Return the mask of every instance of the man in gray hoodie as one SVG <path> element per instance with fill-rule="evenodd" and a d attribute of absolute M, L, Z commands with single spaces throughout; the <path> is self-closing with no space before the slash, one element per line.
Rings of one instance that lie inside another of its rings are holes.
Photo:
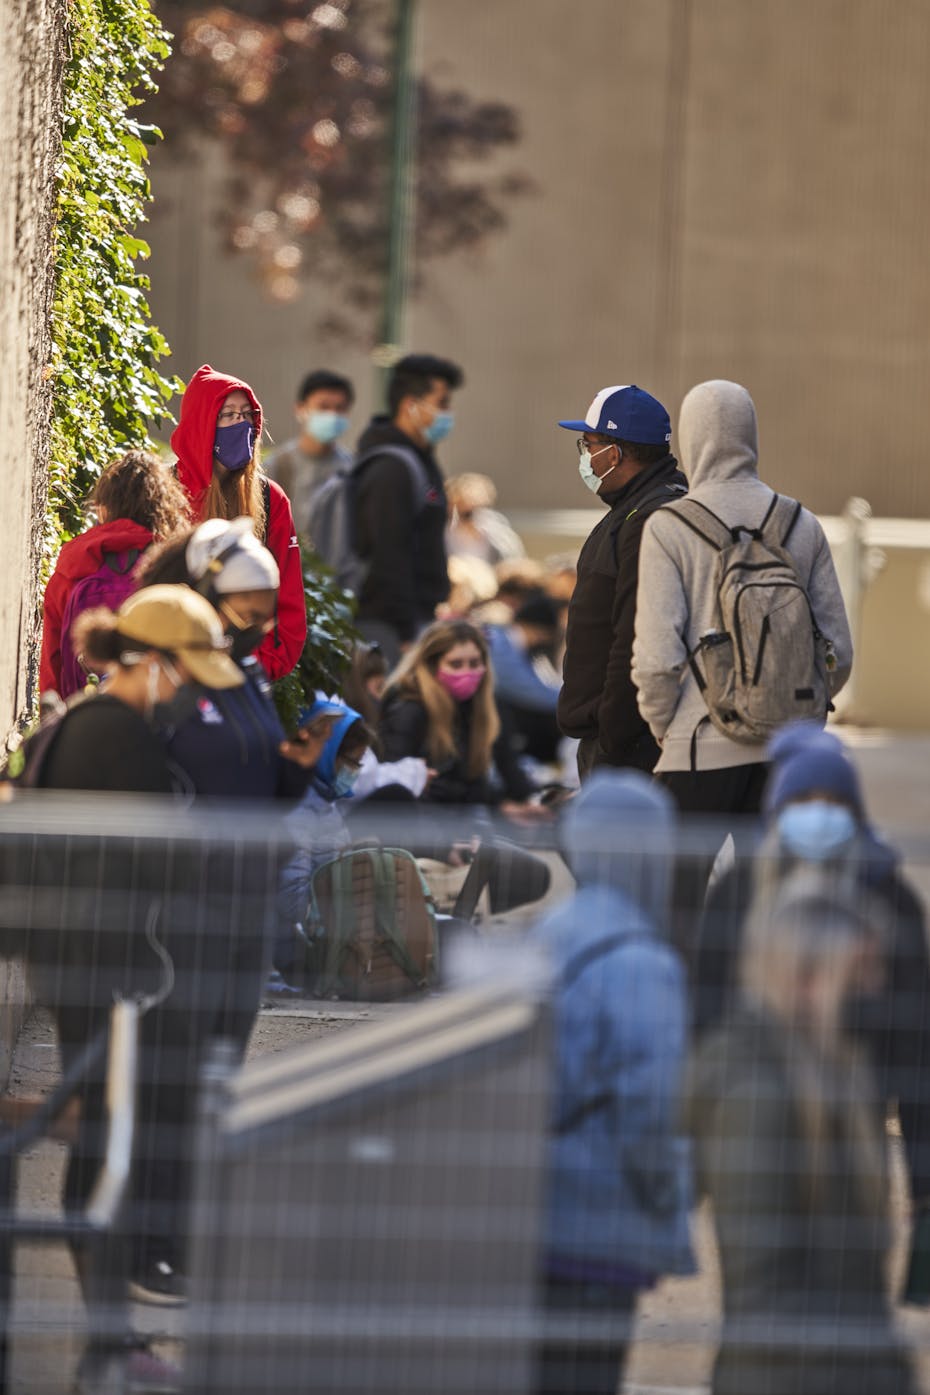
<path fill-rule="evenodd" d="M 642 539 L 632 670 L 640 710 L 662 750 L 655 771 L 686 813 L 734 814 L 758 812 L 767 771 L 764 739 L 755 744 L 733 740 L 707 720 L 708 710 L 689 660 L 701 637 L 716 627 L 716 591 L 714 580 L 718 552 L 677 516 L 683 503 L 671 502 L 648 518 Z M 705 506 L 728 528 L 759 529 L 773 501 L 773 490 L 758 478 L 756 413 L 750 394 L 738 384 L 718 379 L 697 385 L 686 395 L 680 411 L 678 436 L 682 467 L 689 483 L 689 499 Z M 818 520 L 801 508 L 785 543 L 810 601 L 815 624 L 831 645 L 830 695 L 837 693 L 848 678 L 852 661 L 851 635 L 829 547 Z"/>

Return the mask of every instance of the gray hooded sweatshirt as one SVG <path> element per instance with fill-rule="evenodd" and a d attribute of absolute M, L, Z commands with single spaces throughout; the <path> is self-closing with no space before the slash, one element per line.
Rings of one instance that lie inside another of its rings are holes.
<path fill-rule="evenodd" d="M 703 719 L 708 712 L 687 660 L 702 634 L 715 627 L 714 573 L 717 553 L 674 515 L 679 505 L 674 501 L 652 515 L 645 525 L 641 547 L 632 670 L 640 711 L 662 748 L 656 771 L 690 771 L 692 738 L 696 730 L 696 770 L 720 769 L 764 761 L 764 746 L 733 741 Z M 682 402 L 678 430 L 681 465 L 689 481 L 689 497 L 705 505 L 728 526 L 759 527 L 772 499 L 773 490 L 757 477 L 757 419 L 750 394 L 738 384 L 716 379 L 694 387 Z M 834 647 L 837 663 L 830 675 L 831 693 L 837 693 L 850 675 L 853 644 L 828 542 L 817 519 L 805 508 L 799 517 L 787 545 L 810 599 L 817 625 Z"/>

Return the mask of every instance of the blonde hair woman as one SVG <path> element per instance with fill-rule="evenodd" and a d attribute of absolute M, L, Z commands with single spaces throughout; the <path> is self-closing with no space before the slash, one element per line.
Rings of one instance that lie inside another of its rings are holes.
<path fill-rule="evenodd" d="M 494 698 L 488 646 L 481 630 L 465 620 L 433 623 L 407 652 L 389 679 L 382 704 L 381 737 L 385 761 L 396 761 L 408 756 L 423 757 L 435 774 L 423 798 L 439 803 L 462 805 L 500 804 L 505 814 L 527 799 L 533 788 L 502 741 L 498 742 L 501 726 Z"/>
<path fill-rule="evenodd" d="M 840 899 L 824 873 L 803 869 L 786 877 L 775 898 L 756 901 L 747 926 L 741 970 L 742 996 L 728 1023 L 704 1041 L 695 1060 L 689 1109 L 701 1180 L 713 1203 L 723 1277 L 724 1327 L 711 1390 L 719 1395 L 908 1395 L 914 1389 L 908 1364 L 893 1330 L 884 1277 L 889 1239 L 884 1121 L 865 1058 L 845 1029 L 855 999 L 878 988 L 881 975 L 883 926 L 870 902 Z"/>

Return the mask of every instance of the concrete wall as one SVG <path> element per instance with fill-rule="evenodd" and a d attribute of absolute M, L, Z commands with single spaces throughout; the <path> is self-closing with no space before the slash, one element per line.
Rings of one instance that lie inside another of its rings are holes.
<path fill-rule="evenodd" d="M 590 0 L 568 7 L 563 0 L 429 0 L 419 6 L 417 62 L 423 69 L 474 94 L 511 101 L 523 116 L 524 140 L 497 167 L 517 166 L 537 182 L 537 194 L 514 205 L 509 229 L 478 255 L 437 265 L 410 316 L 406 343 L 446 352 L 465 363 L 469 379 L 456 432 L 442 451 L 448 469 L 484 468 L 495 477 L 507 506 L 572 506 L 584 503 L 571 446 L 552 424 L 558 415 L 583 410 L 597 386 L 636 380 L 667 401 L 674 416 L 684 390 L 706 376 L 732 376 L 748 384 L 759 406 L 764 471 L 819 512 L 836 513 L 853 492 L 869 499 L 876 515 L 930 515 L 930 472 L 923 470 L 920 404 L 930 369 L 930 266 L 923 245 L 930 207 L 930 90 L 925 79 L 930 7 L 916 0 Z M 249 376 L 268 405 L 275 435 L 287 435 L 293 383 L 307 367 L 329 359 L 361 376 L 360 425 L 370 404 L 370 367 L 363 353 L 321 343 L 314 332 L 320 290 L 285 308 L 262 301 L 245 260 L 221 255 L 211 223 L 219 172 L 213 159 L 185 173 L 170 169 L 170 145 L 153 163 L 154 189 L 163 211 L 153 224 L 153 309 L 176 349 L 175 367 L 183 376 L 207 357 Z"/>
<path fill-rule="evenodd" d="M 38 568 L 45 507 L 50 391 L 44 370 L 49 361 L 49 316 L 52 289 L 51 272 L 54 161 L 60 134 L 59 96 L 65 14 L 64 0 L 0 0 L 0 130 L 3 134 L 3 156 L 0 160 L 0 413 L 0 479 L 4 488 L 0 519 L 0 739 L 4 739 L 29 708 L 37 637 Z M 25 998 L 21 967 L 0 962 L 0 1083 L 6 1079 L 10 1050 L 20 1023 Z"/>

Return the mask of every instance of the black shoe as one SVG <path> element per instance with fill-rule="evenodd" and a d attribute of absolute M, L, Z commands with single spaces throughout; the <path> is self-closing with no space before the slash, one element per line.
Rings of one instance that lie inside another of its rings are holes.
<path fill-rule="evenodd" d="M 187 1278 L 167 1259 L 163 1257 L 150 1259 L 145 1265 L 134 1273 L 129 1283 L 129 1295 L 134 1301 L 165 1307 L 179 1307 L 187 1303 Z"/>

